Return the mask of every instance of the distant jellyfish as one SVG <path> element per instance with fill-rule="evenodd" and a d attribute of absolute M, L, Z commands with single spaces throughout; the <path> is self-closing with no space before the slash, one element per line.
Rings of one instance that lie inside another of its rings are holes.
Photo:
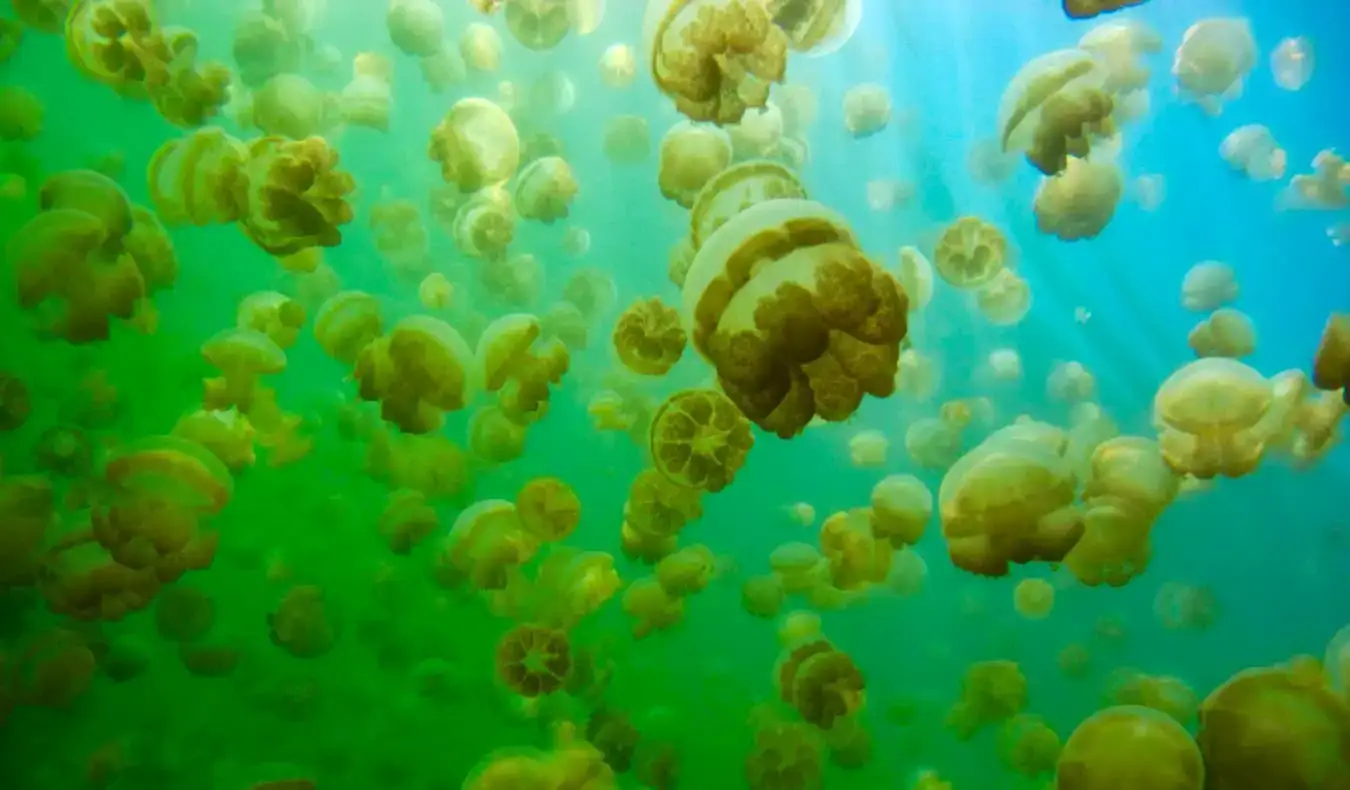
<path fill-rule="evenodd" d="M 1315 52 L 1311 40 L 1305 37 L 1292 37 L 1283 39 L 1272 53 L 1270 59 L 1271 69 L 1277 86 L 1287 91 L 1298 91 L 1304 87 L 1311 78 L 1315 67 Z"/>

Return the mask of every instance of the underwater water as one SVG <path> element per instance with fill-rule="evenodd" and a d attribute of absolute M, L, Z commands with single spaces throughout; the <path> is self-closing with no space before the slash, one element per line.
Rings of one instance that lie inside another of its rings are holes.
<path fill-rule="evenodd" d="M 1155 0 L 1082 20 L 1046 0 L 9 0 L 0 22 L 0 789 L 277 790 L 451 789 L 1350 790 L 1350 519 L 1345 506 L 1350 457 L 1340 440 L 1350 368 L 1350 190 L 1349 9 L 1313 0 Z"/>

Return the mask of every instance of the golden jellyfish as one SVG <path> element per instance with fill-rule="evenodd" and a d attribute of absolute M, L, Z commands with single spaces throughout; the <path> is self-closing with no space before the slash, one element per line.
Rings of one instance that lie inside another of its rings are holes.
<path fill-rule="evenodd" d="M 0 432 L 14 431 L 23 426 L 31 413 L 32 405 L 29 389 L 23 380 L 11 373 L 0 371 Z"/>
<path fill-rule="evenodd" d="M 1096 391 L 1096 378 L 1082 363 L 1074 361 L 1056 363 L 1047 378 L 1047 394 L 1054 400 L 1071 403 L 1088 400 L 1093 397 Z"/>
<path fill-rule="evenodd" d="M 583 227 L 574 225 L 567 228 L 563 236 L 561 243 L 563 250 L 573 257 L 580 258 L 590 251 L 591 243 L 591 232 Z"/>
<path fill-rule="evenodd" d="M 616 89 L 622 89 L 631 85 L 636 75 L 637 67 L 637 59 L 632 47 L 626 44 L 617 43 L 607 47 L 600 57 L 599 66 L 602 81 L 609 87 Z"/>
<path fill-rule="evenodd" d="M 1164 713 L 1184 727 L 1189 727 L 1197 716 L 1200 700 L 1187 683 L 1177 677 L 1151 675 L 1129 669 L 1118 669 L 1108 678 L 1105 698 L 1111 705 L 1127 705 L 1144 707 Z"/>
<path fill-rule="evenodd" d="M 578 192 L 579 188 L 571 167 L 566 160 L 556 156 L 547 156 L 533 160 L 521 170 L 516 181 L 513 204 L 522 218 L 549 224 L 568 216 L 569 209 Z"/>
<path fill-rule="evenodd" d="M 1350 205 L 1350 165 L 1345 158 L 1330 148 L 1319 152 L 1312 161 L 1313 172 L 1309 174 L 1298 174 L 1293 177 L 1288 187 L 1281 195 L 1277 206 L 1283 208 L 1322 210 L 1338 210 Z"/>
<path fill-rule="evenodd" d="M 780 620 L 777 633 L 779 645 L 785 649 L 817 639 L 822 633 L 820 615 L 810 610 L 798 610 L 789 613 Z"/>
<path fill-rule="evenodd" d="M 747 111 L 740 122 L 726 128 L 731 140 L 734 161 L 756 160 L 771 157 L 778 151 L 782 140 L 782 115 L 778 107 L 770 101 L 764 107 Z"/>
<path fill-rule="evenodd" d="M 730 165 L 732 157 L 732 142 L 726 131 L 716 126 L 681 121 L 672 126 L 661 139 L 659 146 L 658 184 L 664 197 L 686 208 L 691 208 L 704 186 Z"/>
<path fill-rule="evenodd" d="M 814 58 L 835 53 L 851 40 L 861 21 L 863 4 L 861 0 L 847 0 L 843 2 L 795 2 L 791 0 L 774 0 L 770 4 L 774 17 L 774 23 L 787 34 L 789 47 L 795 52 Z"/>
<path fill-rule="evenodd" d="M 868 206 L 874 212 L 885 213 L 907 204 L 913 199 L 917 191 L 914 185 L 909 182 L 895 179 L 874 179 L 867 182 L 865 186 L 865 195 Z"/>
<path fill-rule="evenodd" d="M 1257 124 L 1250 124 L 1235 129 L 1220 143 L 1219 154 L 1234 170 L 1240 172 L 1253 181 L 1264 182 L 1283 178 L 1287 164 L 1287 152 L 1280 147 L 1267 127 Z"/>
<path fill-rule="evenodd" d="M 391 0 L 386 16 L 386 26 L 391 42 L 404 54 L 416 57 L 426 57 L 434 55 L 443 48 L 444 14 L 439 5 L 431 0 Z"/>
<path fill-rule="evenodd" d="M 311 137 L 301 140 L 288 140 L 278 137 L 263 137 L 250 144 L 239 224 L 245 235 L 266 252 L 278 256 L 291 255 L 309 247 L 334 247 L 342 242 L 341 226 L 355 218 L 349 199 L 356 186 L 351 174 L 339 168 L 339 153 L 322 137 Z"/>
<path fill-rule="evenodd" d="M 813 526 L 816 520 L 816 509 L 810 503 L 804 502 L 796 502 L 785 506 L 783 508 L 788 518 L 793 524 L 803 527 L 808 527 Z"/>
<path fill-rule="evenodd" d="M 1000 348 L 990 352 L 986 358 L 986 369 L 990 377 L 996 382 L 1016 382 L 1021 380 L 1023 372 L 1022 358 L 1019 352 L 1013 348 Z"/>
<path fill-rule="evenodd" d="M 652 418 L 650 444 L 655 467 L 666 477 L 679 485 L 715 493 L 729 485 L 745 462 L 754 440 L 749 424 L 730 399 L 715 390 L 683 390 L 668 397 Z"/>
<path fill-rule="evenodd" d="M 1336 788 L 1350 784 L 1350 705 L 1327 686 L 1325 678 L 1314 660 L 1282 666 L 1250 669 L 1238 673 L 1209 695 L 1201 705 L 1199 731 L 1196 738 L 1206 766 L 1206 788 L 1230 790 L 1247 787 Z"/>
<path fill-rule="evenodd" d="M 181 417 L 174 425 L 171 435 L 196 443 L 209 451 L 232 471 L 236 472 L 253 465 L 256 460 L 254 444 L 256 431 L 248 418 L 233 408 L 219 410 L 196 410 Z"/>
<path fill-rule="evenodd" d="M 689 2 L 661 0 L 648 5 L 644 17 L 645 51 L 651 52 L 651 73 L 657 87 L 674 101 L 676 109 L 690 119 L 726 125 L 738 122 L 748 109 L 763 107 L 768 100 L 771 85 L 785 78 L 789 38 L 775 23 L 766 4 L 709 0 Z"/>
<path fill-rule="evenodd" d="M 1277 86 L 1288 91 L 1299 91 L 1311 80 L 1316 61 L 1314 44 L 1308 37 L 1299 37 L 1283 38 L 1270 55 L 1271 70 Z"/>
<path fill-rule="evenodd" d="M 488 256 L 478 264 L 478 280 L 489 294 L 504 305 L 516 307 L 529 307 L 537 302 L 543 287 L 544 268 L 537 257 L 529 253 L 520 253 L 509 256 Z"/>
<path fill-rule="evenodd" d="M 679 549 L 661 558 L 656 564 L 654 576 L 665 592 L 670 596 L 683 598 L 702 591 L 717 573 L 717 561 L 711 550 L 701 544 Z"/>
<path fill-rule="evenodd" d="M 127 242 L 135 221 L 133 207 L 120 187 L 108 177 L 86 170 L 64 171 L 48 178 L 38 192 L 38 213 L 13 233 L 4 252 L 13 272 L 19 307 L 35 313 L 39 332 L 77 344 L 107 340 L 113 318 L 131 322 L 149 292 L 144 275 Z"/>
<path fill-rule="evenodd" d="M 299 585 L 290 589 L 272 613 L 267 616 L 272 642 L 297 658 L 315 658 L 330 651 L 336 640 L 336 632 L 323 588 L 311 585 Z"/>
<path fill-rule="evenodd" d="M 810 727 L 800 723 L 769 720 L 761 723 L 754 729 L 754 744 L 745 759 L 745 781 L 750 790 L 804 790 L 821 787 L 824 770 L 824 751 L 819 734 Z"/>
<path fill-rule="evenodd" d="M 353 77 L 340 93 L 339 101 L 342 117 L 349 125 L 366 127 L 387 133 L 393 104 L 392 93 L 393 64 L 387 57 L 375 53 L 363 52 L 357 54 L 353 60 Z"/>
<path fill-rule="evenodd" d="M 668 253 L 667 272 L 668 279 L 678 288 L 682 289 L 695 257 L 695 251 L 688 237 L 684 236 L 673 245 Z"/>
<path fill-rule="evenodd" d="M 1060 172 L 1042 180 L 1035 197 L 1033 207 L 1039 231 L 1065 241 L 1075 241 L 1094 238 L 1102 232 L 1113 217 L 1117 206 L 1124 193 L 1124 179 L 1122 171 L 1114 161 L 1077 158 L 1070 156 Z"/>
<path fill-rule="evenodd" d="M 502 43 L 500 36 L 492 26 L 479 22 L 472 22 L 464 28 L 459 41 L 460 53 L 466 65 L 474 71 L 486 74 L 496 74 L 501 67 Z"/>
<path fill-rule="evenodd" d="M 240 303 L 236 315 L 236 323 L 239 328 L 252 330 L 265 334 L 279 347 L 284 350 L 293 346 L 307 318 L 306 309 L 295 299 L 275 291 L 261 291 L 246 296 Z"/>
<path fill-rule="evenodd" d="M 1297 392 L 1284 393 L 1255 370 L 1237 361 L 1221 357 L 1210 357 L 1193 362 L 1177 370 L 1159 387 L 1154 404 L 1155 423 L 1160 427 L 1160 444 L 1167 463 L 1179 474 L 1191 474 L 1204 480 L 1216 476 L 1239 477 L 1249 473 L 1257 467 L 1269 441 L 1284 427 L 1285 415 L 1298 402 L 1288 403 L 1289 395 L 1297 396 Z"/>
<path fill-rule="evenodd" d="M 572 667 L 571 649 L 567 636 L 564 632 L 523 623 L 506 633 L 498 644 L 495 658 L 498 677 L 514 692 L 527 698 L 551 694 L 561 689 Z"/>
<path fill-rule="evenodd" d="M 468 427 L 469 446 L 474 456 L 490 463 L 500 464 L 515 460 L 523 455 L 526 438 L 526 428 L 509 417 L 502 409 L 495 405 L 491 405 L 478 408 L 470 419 Z"/>
<path fill-rule="evenodd" d="M 553 49 L 563 40 L 571 29 L 572 21 L 569 6 L 574 5 L 574 0 L 505 0 L 503 7 L 507 29 L 518 42 L 533 51 L 545 51 Z"/>
<path fill-rule="evenodd" d="M 1205 261 L 1196 264 L 1187 271 L 1182 284 L 1182 304 L 1186 309 L 1199 312 L 1211 312 L 1235 300 L 1240 292 L 1233 268 L 1225 264 L 1215 261 Z"/>
<path fill-rule="evenodd" d="M 532 314 L 515 313 L 500 317 L 486 328 L 479 340 L 475 354 L 475 366 L 485 389 L 490 392 L 498 392 L 528 362 L 530 350 L 542 331 L 539 319 Z"/>
<path fill-rule="evenodd" d="M 34 476 L 19 477 L 11 475 L 0 480 L 0 590 L 16 586 L 26 586 L 32 584 L 43 561 L 44 542 L 49 528 L 55 524 L 56 497 L 51 482 L 46 478 Z"/>
<path fill-rule="evenodd" d="M 1075 504 L 1076 474 L 1065 456 L 1069 439 L 1062 430 L 1044 423 L 1025 420 L 999 430 L 957 461 L 944 476 L 938 497 L 943 532 L 953 564 L 969 572 L 989 576 L 1006 576 L 1011 563 L 1023 564 L 1034 561 L 1059 562 L 1073 548 L 1084 532 Z"/>
<path fill-rule="evenodd" d="M 894 551 L 890 563 L 890 568 L 884 583 L 889 591 L 902 597 L 912 597 L 922 592 L 926 584 L 928 573 L 928 565 L 922 556 L 914 548 L 906 546 Z"/>
<path fill-rule="evenodd" d="M 673 627 L 683 619 L 684 611 L 684 602 L 683 598 L 669 594 L 655 577 L 646 577 L 632 582 L 625 591 L 622 600 L 623 610 L 634 620 L 632 630 L 635 639 L 642 639 L 656 631 L 667 630 Z"/>
<path fill-rule="evenodd" d="M 366 458 L 366 471 L 374 478 L 386 483 L 393 489 L 410 489 L 421 493 L 430 499 L 438 500 L 457 497 L 471 485 L 469 462 L 463 450 L 456 444 L 442 435 L 421 436 L 390 431 L 373 431 Z"/>
<path fill-rule="evenodd" d="M 538 549 L 538 541 L 526 532 L 514 504 L 504 500 L 480 500 L 461 512 L 441 546 L 436 562 L 436 579 L 444 586 L 452 588 L 465 583 L 478 590 L 504 590 L 521 565 L 533 558 Z"/>
<path fill-rule="evenodd" d="M 1222 110 L 1223 104 L 1242 95 L 1245 79 L 1256 64 L 1257 48 L 1249 21 L 1243 18 L 1205 18 L 1188 27 L 1175 53 L 1172 71 L 1182 96 L 1195 102 L 1209 115 L 1218 115 Z"/>
<path fill-rule="evenodd" d="M 1062 0 L 1062 7 L 1067 17 L 1076 20 L 1087 19 L 1140 5 L 1148 0 Z"/>
<path fill-rule="evenodd" d="M 294 73 L 280 73 L 270 78 L 252 94 L 252 112 L 254 125 L 266 134 L 294 140 L 301 140 L 323 133 L 329 122 L 328 114 L 332 111 L 327 105 L 323 94 L 305 77 Z"/>
<path fill-rule="evenodd" d="M 770 619 L 776 617 L 784 604 L 786 595 L 781 578 L 775 574 L 749 577 L 742 585 L 741 592 L 742 609 L 753 616 L 764 619 Z"/>
<path fill-rule="evenodd" d="M 440 166 L 443 179 L 448 184 L 458 186 L 461 191 L 471 192 L 506 181 L 515 175 L 520 159 L 520 142 L 515 125 L 508 114 L 497 104 L 482 98 L 467 98 L 457 101 L 433 131 L 428 151 L 429 158 Z"/>
<path fill-rule="evenodd" d="M 564 285 L 562 295 L 563 300 L 575 306 L 587 320 L 594 320 L 606 312 L 612 307 L 617 295 L 617 289 L 612 277 L 606 270 L 590 267 L 582 267 L 573 271 Z"/>
<path fill-rule="evenodd" d="M 716 173 L 697 193 L 691 208 L 689 241 L 695 252 L 720 228 L 743 210 L 763 201 L 806 197 L 806 191 L 799 178 L 784 164 L 768 160 L 753 160 L 734 164 Z"/>
<path fill-rule="evenodd" d="M 992 324 L 999 326 L 1010 326 L 1019 323 L 1029 313 L 1032 303 L 1032 293 L 1027 282 L 1010 269 L 1004 268 L 991 280 L 980 287 L 976 295 L 976 303 L 982 315 Z"/>
<path fill-rule="evenodd" d="M 949 284 L 959 289 L 976 289 L 993 280 L 1006 264 L 1008 254 L 1006 238 L 999 229 L 978 217 L 966 216 L 958 219 L 945 228 L 937 243 L 934 256 L 934 267 L 941 278 Z"/>
<path fill-rule="evenodd" d="M 960 700 L 952 706 L 946 718 L 947 725 L 960 740 L 969 740 L 981 727 L 1006 721 L 1021 712 L 1027 705 L 1027 681 L 1020 668 L 1015 662 L 1003 660 L 976 662 L 968 667 L 962 681 L 962 695 Z"/>
<path fill-rule="evenodd" d="M 1013 596 L 1013 605 L 1018 614 L 1029 620 L 1038 620 L 1047 618 L 1054 606 L 1055 596 L 1054 587 L 1044 579 L 1024 579 L 1019 582 L 1014 589 Z"/>
<path fill-rule="evenodd" d="M 930 400 L 938 388 L 940 382 L 941 372 L 938 361 L 932 357 L 924 354 L 913 348 L 907 348 L 901 351 L 897 366 L 896 381 L 897 392 L 916 401 L 922 402 Z"/>
<path fill-rule="evenodd" d="M 830 586 L 845 592 L 860 590 L 886 580 L 891 566 L 892 548 L 890 544 L 873 533 L 867 507 L 833 514 L 822 523 L 819 536 L 821 552 L 827 561 Z M 818 594 L 827 593 L 823 585 L 816 585 L 811 592 Z"/>
<path fill-rule="evenodd" d="M 782 581 L 787 593 L 802 593 L 818 585 L 823 577 L 829 578 L 829 563 L 816 547 L 806 543 L 793 541 L 779 545 L 771 553 L 769 559 L 773 571 Z"/>
<path fill-rule="evenodd" d="M 866 681 L 850 656 L 822 639 L 790 648 L 779 662 L 776 673 L 776 679 L 782 699 L 795 708 L 805 721 L 823 730 L 829 730 L 836 722 L 848 719 L 862 708 L 865 698 Z"/>
<path fill-rule="evenodd" d="M 626 309 L 616 322 L 612 336 L 614 347 L 623 365 L 635 373 L 651 376 L 661 376 L 668 372 L 681 357 L 688 339 L 676 310 L 664 304 L 658 296 L 650 299 L 636 301 Z"/>
<path fill-rule="evenodd" d="M 432 272 L 424 277 L 418 287 L 418 299 L 423 308 L 430 311 L 444 310 L 450 307 L 454 294 L 454 286 L 445 275 L 439 272 Z"/>
<path fill-rule="evenodd" d="M 961 426 L 941 418 L 923 418 L 910 424 L 905 433 L 905 449 L 911 460 L 921 468 L 943 470 L 950 468 L 961 455 L 963 439 Z"/>
<path fill-rule="evenodd" d="M 869 137 L 881 131 L 889 124 L 892 113 L 892 101 L 888 90 L 882 85 L 873 82 L 853 86 L 846 90 L 843 97 L 843 111 L 845 128 L 853 138 L 857 139 Z"/>
<path fill-rule="evenodd" d="M 1248 356 L 1255 352 L 1256 334 L 1252 321 L 1245 313 L 1231 308 L 1220 308 L 1194 327 L 1188 335 L 1188 344 L 1198 357 L 1216 357 L 1239 358 Z"/>
<path fill-rule="evenodd" d="M 575 529 L 579 523 L 581 515 L 581 504 L 573 488 L 560 479 L 552 477 L 540 477 L 530 481 L 517 492 L 515 504 L 522 525 L 526 532 L 541 542 L 556 542 L 566 539 Z"/>
<path fill-rule="evenodd" d="M 715 368 L 720 386 L 743 413 L 761 427 L 787 439 L 798 434 L 815 415 L 829 421 L 844 421 L 858 409 L 864 396 L 886 397 L 894 392 L 900 341 L 906 336 L 907 297 L 897 281 L 862 253 L 845 219 L 823 205 L 808 200 L 778 199 L 758 203 L 729 218 L 701 245 L 684 285 L 684 304 L 694 346 Z M 758 258 L 772 239 L 774 252 L 769 259 Z"/>
<path fill-rule="evenodd" d="M 602 140 L 602 148 L 607 160 L 617 164 L 636 164 L 646 160 L 652 147 L 650 127 L 646 119 L 638 115 L 620 115 L 610 118 L 606 123 Z"/>
<path fill-rule="evenodd" d="M 1004 722 L 998 736 L 1000 759 L 1010 770 L 1027 777 L 1035 777 L 1055 772 L 1061 750 L 1060 737 L 1040 716 L 1020 714 Z"/>
<path fill-rule="evenodd" d="M 854 434 L 849 441 L 849 452 L 852 465 L 858 468 L 878 468 L 885 465 L 889 446 L 889 440 L 882 431 L 866 430 Z"/>
<path fill-rule="evenodd" d="M 266 334 L 252 329 L 235 328 L 223 330 L 207 340 L 200 349 L 203 358 L 221 373 L 220 377 L 206 380 L 204 406 L 209 409 L 225 409 L 237 407 L 246 413 L 253 402 L 260 377 L 279 373 L 285 370 L 287 362 L 284 350 Z"/>
<path fill-rule="evenodd" d="M 1079 724 L 1064 744 L 1056 770 L 1056 790 L 1105 790 L 1122 787 L 1147 787 L 1153 790 L 1201 790 L 1212 785 L 1206 783 L 1206 765 L 1195 742 L 1181 725 L 1165 715 L 1148 708 L 1133 706 L 1118 706 L 1099 711 Z"/>
<path fill-rule="evenodd" d="M 647 468 L 638 474 L 631 483 L 624 511 L 627 524 L 641 533 L 657 537 L 673 537 L 687 524 L 702 517 L 701 490 L 681 485 L 654 468 Z"/>
<path fill-rule="evenodd" d="M 405 555 L 440 527 L 435 510 L 427 502 L 426 496 L 422 492 L 413 490 L 398 490 L 390 493 L 379 519 L 379 531 L 392 553 Z"/>
<path fill-rule="evenodd" d="M 327 299 L 320 308 L 315 318 L 314 333 L 319 343 L 326 353 L 335 360 L 346 365 L 354 365 L 363 349 L 383 334 L 383 323 L 380 313 L 379 302 L 371 295 L 358 291 L 343 291 Z"/>
<path fill-rule="evenodd" d="M 358 354 L 353 374 L 359 385 L 358 392 L 362 400 L 379 402 L 383 418 L 409 433 L 429 433 L 441 427 L 444 413 L 463 409 L 471 399 L 477 385 L 473 369 L 473 355 L 467 343 L 453 327 L 443 321 L 425 316 L 413 316 L 402 320 L 388 334 L 367 344 Z"/>
<path fill-rule="evenodd" d="M 1319 389 L 1327 391 L 1342 390 L 1343 397 L 1350 403 L 1350 344 L 1350 314 L 1334 313 L 1328 320 L 1324 328 L 1313 362 L 1313 383 Z"/>
<path fill-rule="evenodd" d="M 38 98 L 25 88 L 17 86 L 0 86 L 0 140 L 11 141 L 27 141 L 37 137 L 42 131 L 45 112 L 44 106 Z"/>
<path fill-rule="evenodd" d="M 1116 99 L 1106 62 L 1085 49 L 1074 48 L 1054 51 L 1031 59 L 1013 78 L 1003 93 L 998 110 L 1001 146 L 1004 152 L 1025 153 L 1028 161 L 1047 177 L 1063 172 L 1069 156 L 1086 157 L 1095 142 L 1111 137 L 1115 132 Z"/>

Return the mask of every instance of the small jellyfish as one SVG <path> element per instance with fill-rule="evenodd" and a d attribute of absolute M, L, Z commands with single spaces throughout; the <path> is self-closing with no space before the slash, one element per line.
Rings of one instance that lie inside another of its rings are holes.
<path fill-rule="evenodd" d="M 1054 587 L 1044 579 L 1024 579 L 1015 586 L 1013 597 L 1014 607 L 1018 614 L 1029 620 L 1040 620 L 1049 616 L 1054 605 L 1055 597 Z"/>
<path fill-rule="evenodd" d="M 520 625 L 508 632 L 498 644 L 496 655 L 497 674 L 513 691 L 528 699 L 553 693 L 561 688 L 572 668 L 571 651 L 567 636 L 563 632 L 532 625 Z"/>
<path fill-rule="evenodd" d="M 1312 76 L 1315 66 L 1315 51 L 1311 40 L 1305 37 L 1284 38 L 1271 53 L 1270 64 L 1276 86 L 1288 91 L 1299 91 L 1308 83 Z"/>
<path fill-rule="evenodd" d="M 879 468 L 886 464 L 889 441 L 883 432 L 874 430 L 866 430 L 856 433 L 849 441 L 849 452 L 853 466 L 860 468 Z"/>

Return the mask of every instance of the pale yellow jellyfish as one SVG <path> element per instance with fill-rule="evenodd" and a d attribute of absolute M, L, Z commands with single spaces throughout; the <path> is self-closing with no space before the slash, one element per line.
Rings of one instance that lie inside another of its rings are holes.
<path fill-rule="evenodd" d="M 459 45 L 461 56 L 468 67 L 475 71 L 488 74 L 496 74 L 501 67 L 502 51 L 502 42 L 500 36 L 492 26 L 479 22 L 473 22 L 465 27 L 460 38 Z"/>
<path fill-rule="evenodd" d="M 602 80 L 607 86 L 617 89 L 625 88 L 631 85 L 636 75 L 637 67 L 637 59 L 633 48 L 625 44 L 617 43 L 608 47 L 602 54 L 599 64 L 599 68 Z"/>
<path fill-rule="evenodd" d="M 496 104 L 485 99 L 467 98 L 456 102 L 432 133 L 429 149 L 429 157 L 440 166 L 443 179 L 449 184 L 457 185 L 462 191 L 476 191 L 484 187 L 504 182 L 515 174 L 520 158 L 520 144 L 516 128 L 509 115 Z"/>
<path fill-rule="evenodd" d="M 1023 579 L 1015 586 L 1013 594 L 1013 605 L 1018 614 L 1029 620 L 1039 620 L 1048 617 L 1054 605 L 1055 597 L 1054 587 L 1046 579 Z"/>
<path fill-rule="evenodd" d="M 392 61 L 380 54 L 364 52 L 356 55 L 353 61 L 353 79 L 343 88 L 340 99 L 343 118 L 351 125 L 368 127 L 380 131 L 388 131 L 389 120 L 392 109 Z"/>
<path fill-rule="evenodd" d="M 1100 161 L 1069 157 L 1063 171 L 1043 180 L 1036 194 L 1033 207 L 1039 231 L 1066 241 L 1073 241 L 1095 238 L 1109 223 L 1124 192 L 1124 181 L 1122 172 L 1116 163 L 1108 160 Z"/>
<path fill-rule="evenodd" d="M 991 351 L 986 358 L 986 365 L 990 376 L 994 381 L 1003 382 L 1016 382 L 1022 378 L 1023 368 L 1021 356 L 1017 350 L 1012 348 L 1002 348 Z"/>
<path fill-rule="evenodd" d="M 548 156 L 533 160 L 521 170 L 516 181 L 513 204 L 522 218 L 549 224 L 567 217 L 572 202 L 578 193 L 579 187 L 570 165 L 562 157 Z"/>
<path fill-rule="evenodd" d="M 1122 777 L 1128 776 L 1135 786 L 1161 790 L 1204 790 L 1206 766 L 1194 741 L 1183 727 L 1166 715 L 1152 709 L 1138 706 L 1118 706 L 1099 711 L 1078 725 L 1065 743 L 1056 768 L 1056 790 L 1105 790 L 1119 786 Z"/>
<path fill-rule="evenodd" d="M 934 271 L 931 262 L 914 246 L 902 246 L 898 254 L 898 278 L 908 297 L 910 312 L 917 312 L 923 310 L 931 300 L 934 292 Z"/>
<path fill-rule="evenodd" d="M 1219 154 L 1234 170 L 1257 182 L 1276 180 L 1284 178 L 1288 159 L 1287 152 L 1281 148 L 1268 128 L 1258 124 L 1249 124 L 1235 129 L 1220 143 Z"/>
<path fill-rule="evenodd" d="M 1056 363 L 1047 378 L 1047 395 L 1056 400 L 1072 403 L 1091 399 L 1096 391 L 1096 378 L 1082 363 L 1074 361 Z"/>
<path fill-rule="evenodd" d="M 907 474 L 898 474 L 885 477 L 872 488 L 870 518 L 872 531 L 876 537 L 889 541 L 893 547 L 898 548 L 915 544 L 920 540 L 933 513 L 933 496 L 927 486 L 917 477 Z"/>
<path fill-rule="evenodd" d="M 1226 264 L 1215 261 L 1206 261 L 1195 264 L 1188 270 L 1183 280 L 1181 298 L 1183 306 L 1187 309 L 1198 312 L 1210 312 L 1235 300 L 1239 292 L 1239 287 L 1233 269 Z"/>
<path fill-rule="evenodd" d="M 1248 356 L 1255 352 L 1257 336 L 1253 323 L 1245 313 L 1231 308 L 1220 308 L 1193 328 L 1188 337 L 1188 344 L 1198 357 L 1216 357 L 1239 358 Z"/>
<path fill-rule="evenodd" d="M 648 156 L 652 147 L 650 127 L 646 119 L 638 115 L 619 115 L 611 118 L 606 123 L 603 134 L 602 148 L 608 160 L 618 164 L 634 164 L 644 161 Z"/>
<path fill-rule="evenodd" d="M 1256 64 L 1257 49 L 1248 20 L 1239 18 L 1206 18 L 1187 29 L 1175 54 L 1172 71 L 1182 95 L 1194 101 L 1207 113 L 1218 116 L 1224 103 L 1239 98 L 1242 94 L 1246 77 Z"/>
<path fill-rule="evenodd" d="M 892 102 L 889 91 L 883 86 L 875 83 L 867 83 L 851 87 L 845 91 L 843 99 L 843 111 L 845 128 L 853 138 L 866 138 L 883 130 L 890 121 L 892 113 Z"/>
<path fill-rule="evenodd" d="M 1029 284 L 1012 270 L 1004 268 L 992 280 L 980 287 L 976 295 L 976 303 L 982 315 L 992 324 L 999 326 L 1010 326 L 1019 323 L 1032 308 L 1032 294 Z"/>
<path fill-rule="evenodd" d="M 289 349 L 295 342 L 306 320 L 306 311 L 299 302 L 283 294 L 273 291 L 263 291 L 248 295 L 242 300 L 237 311 L 236 323 L 239 328 L 255 330 L 266 335 L 282 349 Z"/>
<path fill-rule="evenodd" d="M 699 192 L 711 179 L 730 164 L 732 156 L 732 144 L 728 134 L 717 126 L 695 124 L 682 120 L 670 128 L 660 142 L 659 156 L 658 183 L 663 196 L 686 208 L 692 207 Z"/>
<path fill-rule="evenodd" d="M 849 454 L 853 466 L 860 468 L 878 468 L 885 465 L 889 446 L 889 440 L 882 431 L 870 430 L 864 430 L 853 435 L 849 441 Z"/>
<path fill-rule="evenodd" d="M 1008 254 L 1006 238 L 999 229 L 978 217 L 966 216 L 958 219 L 945 228 L 936 245 L 933 263 L 938 275 L 951 286 L 963 289 L 974 289 L 991 281 L 1006 264 Z"/>
<path fill-rule="evenodd" d="M 424 308 L 431 311 L 447 309 L 450 305 L 454 294 L 454 286 L 445 275 L 439 272 L 432 272 L 423 279 L 418 288 L 418 295 L 419 301 Z"/>
<path fill-rule="evenodd" d="M 1277 86 L 1288 91 L 1299 91 L 1309 82 L 1313 74 L 1316 62 L 1315 51 L 1312 41 L 1306 37 L 1284 38 L 1272 52 L 1270 58 L 1271 71 Z"/>

